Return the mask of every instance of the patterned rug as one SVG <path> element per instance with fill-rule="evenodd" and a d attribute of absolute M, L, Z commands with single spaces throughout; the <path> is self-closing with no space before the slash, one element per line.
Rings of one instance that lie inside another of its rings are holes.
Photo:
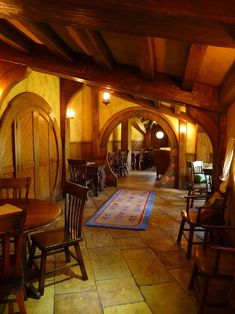
<path fill-rule="evenodd" d="M 113 228 L 128 229 L 132 229 L 143 230 L 147 228 L 148 222 L 150 216 L 153 203 L 155 195 L 155 192 L 151 191 L 142 191 L 122 190 L 120 189 L 113 194 L 98 210 L 86 223 L 85 226 L 108 227 Z"/>

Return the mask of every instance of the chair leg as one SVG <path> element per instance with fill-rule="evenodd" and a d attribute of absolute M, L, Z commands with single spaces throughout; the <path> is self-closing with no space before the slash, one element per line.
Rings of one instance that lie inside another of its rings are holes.
<path fill-rule="evenodd" d="M 82 275 L 82 280 L 88 280 L 87 272 L 86 271 L 85 266 L 82 255 L 79 244 L 75 244 L 74 247 L 76 252 L 77 258 L 78 263 L 79 263 Z"/>
<path fill-rule="evenodd" d="M 28 261 L 28 267 L 31 268 L 32 268 L 33 262 L 33 258 L 35 254 L 36 248 L 36 247 L 35 243 L 32 243 L 29 254 Z"/>
<path fill-rule="evenodd" d="M 195 279 L 197 275 L 198 271 L 197 265 L 195 262 L 194 264 L 191 276 L 188 287 L 189 290 L 193 290 L 194 288 Z"/>
<path fill-rule="evenodd" d="M 69 263 L 71 260 L 69 250 L 69 248 L 65 248 L 65 257 L 66 263 Z"/>
<path fill-rule="evenodd" d="M 26 310 L 24 302 L 24 291 L 23 287 L 21 287 L 17 290 L 16 294 L 16 298 L 20 314 L 26 314 Z"/>
<path fill-rule="evenodd" d="M 185 222 L 185 220 L 186 219 L 182 218 L 179 231 L 177 239 L 177 242 L 181 242 L 181 240 L 183 233 Z"/>
<path fill-rule="evenodd" d="M 41 295 L 41 297 L 44 293 L 45 278 L 46 266 L 47 255 L 46 252 L 42 252 L 41 257 L 40 269 L 39 286 L 39 291 Z"/>
<path fill-rule="evenodd" d="M 206 306 L 208 296 L 209 284 L 209 277 L 204 275 L 203 281 L 202 284 L 201 296 L 199 302 L 198 310 L 198 314 L 203 314 Z"/>
<path fill-rule="evenodd" d="M 189 259 L 191 258 L 192 250 L 193 241 L 194 231 L 194 226 L 190 225 L 189 232 L 188 244 L 187 249 L 186 258 Z"/>

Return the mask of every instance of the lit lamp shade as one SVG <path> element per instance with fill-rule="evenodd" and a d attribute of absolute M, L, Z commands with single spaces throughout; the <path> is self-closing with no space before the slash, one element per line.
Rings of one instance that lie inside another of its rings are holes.
<path fill-rule="evenodd" d="M 73 119 L 75 117 L 75 113 L 73 109 L 69 108 L 68 108 L 66 112 L 66 118 L 71 119 Z"/>
<path fill-rule="evenodd" d="M 156 134 L 156 138 L 159 139 L 163 139 L 164 137 L 164 133 L 161 131 L 157 131 Z"/>
<path fill-rule="evenodd" d="M 108 92 L 104 92 L 103 95 L 103 102 L 106 106 L 107 105 L 110 103 L 110 93 Z"/>

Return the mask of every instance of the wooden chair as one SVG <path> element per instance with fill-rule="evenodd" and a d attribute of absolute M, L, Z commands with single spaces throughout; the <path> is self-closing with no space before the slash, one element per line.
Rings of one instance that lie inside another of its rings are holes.
<path fill-rule="evenodd" d="M 195 291 L 198 302 L 198 314 L 204 314 L 207 306 L 222 307 L 229 308 L 229 310 L 234 309 L 234 300 L 231 300 L 231 294 L 234 293 L 233 289 L 235 270 L 235 250 L 234 243 L 232 243 L 232 237 L 234 240 L 234 235 L 235 227 L 203 225 L 206 232 L 214 232 L 214 239 L 217 238 L 217 244 L 213 243 L 212 245 L 206 241 L 203 246 L 195 247 L 195 260 L 189 285 L 189 289 Z M 213 290 L 216 286 L 220 287 L 222 283 L 227 283 L 227 290 L 226 287 L 217 295 L 215 301 L 211 298 Z"/>
<path fill-rule="evenodd" d="M 69 166 L 70 174 L 70 178 L 71 182 L 76 183 L 83 186 L 88 187 L 88 189 L 93 191 L 94 195 L 96 195 L 96 190 L 93 178 L 91 177 L 88 178 L 87 175 L 87 162 L 86 160 L 72 159 L 67 159 Z"/>
<path fill-rule="evenodd" d="M 196 161 L 194 162 L 190 161 L 186 161 L 186 176 L 188 188 L 188 195 L 197 194 L 204 194 L 208 192 L 207 188 L 207 184 L 205 176 L 202 169 L 203 169 L 203 163 L 200 161 Z"/>
<path fill-rule="evenodd" d="M 26 215 L 25 211 L 16 207 L 16 211 L 7 212 L 3 213 L 0 209 L 0 234 L 1 240 L 2 254 L 0 258 L 0 295 L 1 303 L 9 306 L 9 312 L 11 308 L 12 310 L 14 300 L 7 297 L 11 294 L 16 294 L 16 299 L 20 313 L 22 314 L 26 313 L 24 302 L 25 295 L 23 281 L 23 263 L 24 241 L 24 226 Z M 12 239 L 14 239 L 14 245 L 12 245 Z"/>
<path fill-rule="evenodd" d="M 42 296 L 44 292 L 45 274 L 54 273 L 65 267 L 71 267 L 71 264 L 56 268 L 50 271 L 46 271 L 47 256 L 54 255 L 61 252 L 65 252 L 65 259 L 66 263 L 70 263 L 70 255 L 76 260 L 75 265 L 79 265 L 82 273 L 82 280 L 86 280 L 88 279 L 79 244 L 82 239 L 81 235 L 83 214 L 88 188 L 71 182 L 67 182 L 65 188 L 66 198 L 65 196 L 64 227 L 61 229 L 53 230 L 37 233 L 31 235 L 32 244 L 29 256 L 28 264 L 30 268 L 34 264 L 38 268 L 35 262 L 37 258 L 41 259 L 39 271 L 39 291 Z M 36 248 L 40 249 L 41 255 L 35 255 Z M 75 255 L 70 249 L 72 246 L 75 250 Z"/>
<path fill-rule="evenodd" d="M 119 170 L 121 173 L 122 174 L 125 176 L 129 174 L 128 165 L 128 158 L 129 150 L 119 150 L 118 155 Z"/>
<path fill-rule="evenodd" d="M 211 196 L 207 195 L 191 195 L 185 197 L 186 201 L 186 208 L 181 211 L 181 221 L 178 236 L 176 241 L 180 243 L 183 235 L 187 241 L 187 250 L 186 255 L 187 259 L 191 258 L 193 244 L 202 244 L 202 241 L 195 241 L 194 238 L 195 232 L 200 232 L 204 234 L 204 229 L 202 228 L 202 224 L 210 223 L 216 225 L 224 225 L 224 212 L 226 207 L 227 195 L 222 193 L 218 191 Z M 195 202 L 199 200 L 205 203 L 201 206 L 194 206 Z"/>
<path fill-rule="evenodd" d="M 108 152 L 107 156 L 107 160 L 109 165 L 111 168 L 113 172 L 118 178 L 121 177 L 122 173 L 122 170 L 120 169 L 120 165 L 118 161 L 118 154 L 115 152 Z"/>
<path fill-rule="evenodd" d="M 27 178 L 0 178 L 0 198 L 28 198 L 31 181 L 31 178 L 29 177 L 25 177 Z"/>

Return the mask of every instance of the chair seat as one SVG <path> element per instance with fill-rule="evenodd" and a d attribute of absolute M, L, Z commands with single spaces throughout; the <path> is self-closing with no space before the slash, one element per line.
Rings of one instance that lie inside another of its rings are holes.
<path fill-rule="evenodd" d="M 68 246 L 74 245 L 72 244 L 77 242 L 83 239 L 81 238 L 72 238 L 72 236 L 63 229 L 58 229 L 54 230 L 51 230 L 34 234 L 31 236 L 31 240 L 42 250 L 55 250 L 60 248 L 66 246 L 66 242 Z"/>

